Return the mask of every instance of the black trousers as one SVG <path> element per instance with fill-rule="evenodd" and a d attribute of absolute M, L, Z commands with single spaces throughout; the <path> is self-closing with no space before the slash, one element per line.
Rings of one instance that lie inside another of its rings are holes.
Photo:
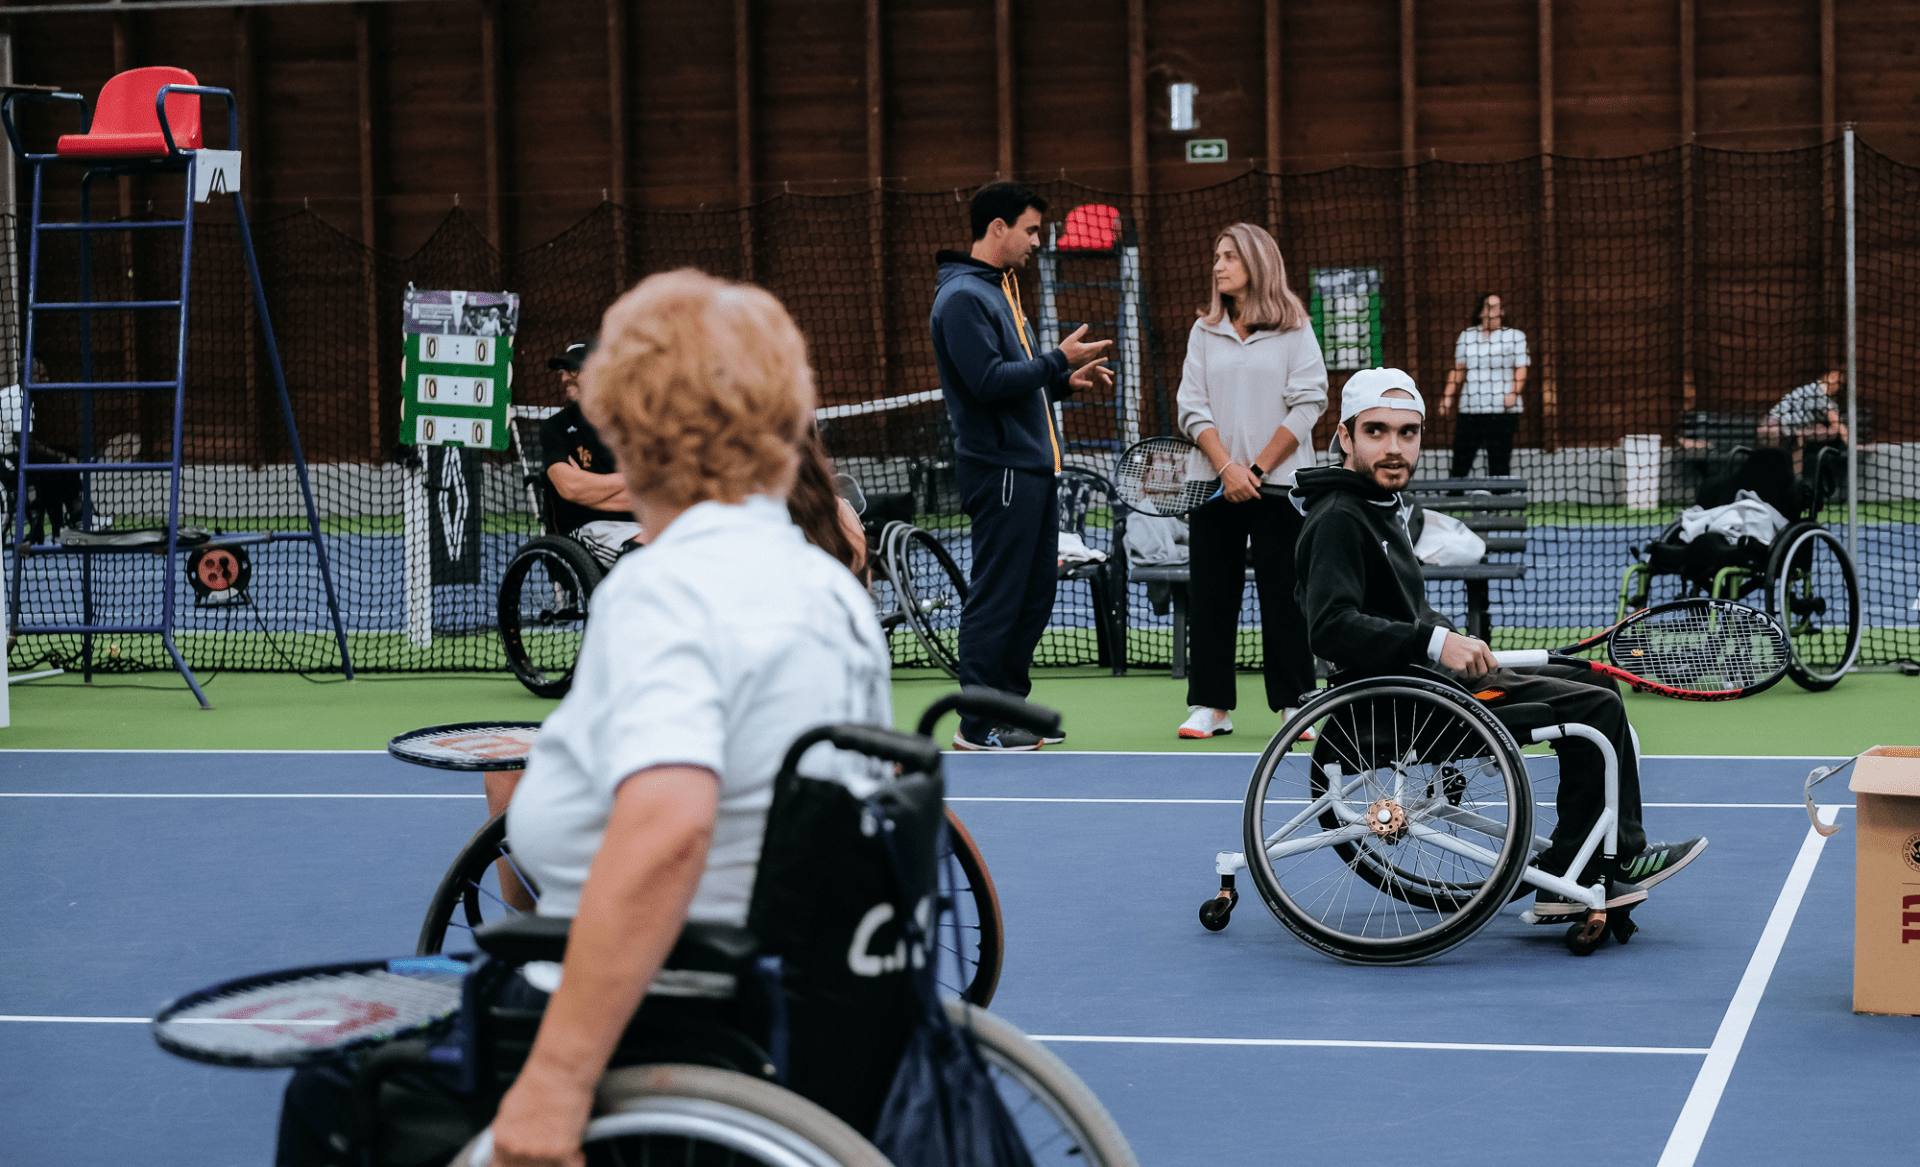
<path fill-rule="evenodd" d="M 956 466 L 956 482 L 965 511 L 971 519 L 972 565 L 958 639 L 959 682 L 963 685 L 982 685 L 1023 698 L 1031 692 L 1030 668 L 1034 651 L 1052 615 L 1058 572 L 1058 518 L 1056 478 L 1050 473 L 991 466 L 962 460 Z M 962 718 L 962 734 L 976 742 L 991 727 L 978 718 Z"/>
<path fill-rule="evenodd" d="M 1295 544 L 1304 519 L 1288 500 L 1261 496 L 1241 504 L 1220 499 L 1202 506 L 1190 515 L 1190 592 L 1189 631 L 1191 655 L 1187 704 L 1229 710 L 1237 707 L 1235 652 L 1250 544 L 1261 617 L 1266 696 L 1269 708 L 1276 711 L 1299 704 L 1301 695 L 1314 687 L 1315 677 L 1306 621 L 1295 599 Z"/>
<path fill-rule="evenodd" d="M 1481 698 L 1492 704 L 1541 703 L 1553 710 L 1552 723 L 1575 722 L 1592 726 L 1607 738 L 1618 758 L 1619 802 L 1619 856 L 1631 857 L 1646 847 L 1637 764 L 1625 711 L 1616 682 L 1586 670 L 1560 664 L 1525 670 L 1499 669 L 1473 687 L 1480 693 L 1497 692 L 1499 697 Z M 1551 744 L 1560 760 L 1560 779 L 1556 802 L 1558 820 L 1551 834 L 1551 846 L 1536 859 L 1541 869 L 1564 875 L 1605 805 L 1604 760 L 1598 748 L 1583 739 L 1562 739 Z M 1597 859 L 1581 877 L 1589 883 L 1596 869 Z"/>
<path fill-rule="evenodd" d="M 1463 413 L 1458 414 L 1453 447 L 1452 476 L 1458 478 L 1470 476 L 1478 450 L 1487 450 L 1488 477 L 1505 477 L 1511 473 L 1511 453 L 1514 437 L 1518 427 L 1519 415 L 1511 413 Z"/>

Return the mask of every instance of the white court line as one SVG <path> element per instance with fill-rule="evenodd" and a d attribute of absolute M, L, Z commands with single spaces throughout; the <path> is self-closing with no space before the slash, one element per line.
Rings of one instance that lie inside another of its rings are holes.
<path fill-rule="evenodd" d="M 193 793 L 115 792 L 111 793 L 75 792 L 0 792 L 0 798 L 97 799 L 274 799 L 467 800 L 484 799 L 485 794 L 435 793 Z M 1196 805 L 1243 805 L 1244 799 L 1006 796 L 949 796 L 945 801 L 960 803 L 1022 803 Z M 1681 803 L 1644 803 L 1649 808 L 1766 809 L 1803 810 L 1803 803 L 1733 803 L 1685 802 Z M 1271 805 L 1304 805 L 1305 799 L 1269 799 Z M 1842 804 L 1835 809 L 1852 809 L 1851 804 Z"/>
<path fill-rule="evenodd" d="M 1827 840 L 1811 825 L 1761 936 L 1663 1152 L 1658 1167 L 1693 1167 L 1805 892 Z"/>
<path fill-rule="evenodd" d="M 398 799 L 461 800 L 484 799 L 484 794 L 406 793 L 77 793 L 55 792 L 0 792 L 0 798 L 137 799 Z"/>
<path fill-rule="evenodd" d="M 1214 757 L 1253 758 L 1261 756 L 1261 751 L 1191 750 L 1080 750 L 1045 748 L 1040 750 L 998 753 L 965 751 L 949 751 L 955 754 L 981 759 L 992 758 L 1020 759 L 1065 756 L 1118 756 L 1204 758 Z M 1845 755 L 1738 754 L 1642 753 L 1642 759 L 1724 760 L 1786 760 L 1831 761 L 1844 760 Z M 47 751 L 52 752 L 87 752 L 83 751 Z"/>
<path fill-rule="evenodd" d="M 1448 1051 L 1671 1055 L 1703 1056 L 1711 1052 L 1705 1048 L 1682 1047 L 1606 1046 L 1438 1042 L 1322 1039 L 1264 1039 L 1054 1035 L 1030 1035 L 1034 1041 L 1059 1043 L 1140 1044 L 1208 1046 L 1360 1048 L 1365 1049 L 1406 1049 Z"/>
<path fill-rule="evenodd" d="M 179 754 L 233 753 L 291 755 L 371 754 L 387 754 L 386 749 L 337 749 L 333 750 L 311 749 L 210 748 L 198 749 L 157 748 L 153 749 L 109 748 L 9 748 L 0 751 L 0 757 L 10 754 Z"/>

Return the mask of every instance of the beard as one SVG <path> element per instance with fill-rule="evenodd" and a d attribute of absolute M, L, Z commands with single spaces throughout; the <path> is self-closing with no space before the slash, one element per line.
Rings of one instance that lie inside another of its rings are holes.
<path fill-rule="evenodd" d="M 1413 469 L 1413 462 L 1395 456 L 1391 458 L 1382 459 L 1364 467 L 1355 467 L 1358 471 L 1371 479 L 1382 488 L 1391 492 L 1397 492 L 1405 488 L 1410 480 Z"/>

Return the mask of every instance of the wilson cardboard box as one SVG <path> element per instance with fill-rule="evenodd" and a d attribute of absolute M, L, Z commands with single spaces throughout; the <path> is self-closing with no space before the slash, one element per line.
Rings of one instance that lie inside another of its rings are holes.
<path fill-rule="evenodd" d="M 1853 1010 L 1857 1013 L 1920 1015 L 1920 748 L 1878 746 L 1858 759 L 1848 787 L 1856 795 L 1856 942 Z"/>

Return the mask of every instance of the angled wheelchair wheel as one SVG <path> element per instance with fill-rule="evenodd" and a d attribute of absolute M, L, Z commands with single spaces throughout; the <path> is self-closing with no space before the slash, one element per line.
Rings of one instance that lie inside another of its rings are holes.
<path fill-rule="evenodd" d="M 1327 692 L 1302 709 L 1268 745 L 1251 780 L 1242 817 L 1249 873 L 1264 902 L 1285 927 L 1317 951 L 1352 963 L 1394 965 L 1429 960 L 1464 942 L 1499 913 L 1518 885 L 1532 850 L 1532 805 L 1523 756 L 1509 733 L 1468 695 L 1414 677 L 1353 683 Z M 1293 751 L 1309 726 L 1318 733 L 1311 754 Z"/>
<path fill-rule="evenodd" d="M 725 1165 L 735 1167 L 890 1167 L 885 1158 L 853 1128 L 817 1105 L 786 1089 L 736 1072 L 691 1065 L 665 1064 L 612 1069 L 601 1081 L 596 1091 L 595 1114 L 581 1140 L 585 1161 L 591 1167 L 631 1167 L 643 1164 Z M 480 1167 L 493 1163 L 491 1132 L 484 1133 L 454 1160 L 454 1167 Z"/>
<path fill-rule="evenodd" d="M 1137 1159 L 1113 1119 L 1095 1095 L 1058 1057 L 1005 1021 L 984 1010 L 949 999 L 945 1006 L 953 1023 L 971 1028 L 998 1092 L 1019 1129 L 1035 1167 L 1137 1167 Z"/>
<path fill-rule="evenodd" d="M 472 930 L 488 922 L 519 914 L 500 893 L 501 878 L 518 878 L 537 900 L 538 887 L 514 865 L 506 836 L 506 816 L 504 812 L 493 817 L 473 835 L 456 856 L 432 898 L 416 944 L 416 955 L 433 955 L 446 950 L 451 932 L 455 950 L 467 950 Z"/>
<path fill-rule="evenodd" d="M 934 535 L 917 527 L 899 533 L 891 545 L 891 573 L 908 624 L 920 639 L 933 663 L 954 677 L 958 675 L 958 642 L 961 614 L 968 592 L 966 580 L 949 551 Z"/>
<path fill-rule="evenodd" d="M 544 535 L 531 539 L 516 552 L 503 575 L 498 598 L 498 626 L 510 668 L 524 686 L 538 696 L 556 698 L 566 695 L 583 641 L 591 594 L 605 574 L 599 564 L 579 542 L 562 536 Z"/>
<path fill-rule="evenodd" d="M 1788 675 L 1805 690 L 1820 691 L 1834 687 L 1852 666 L 1859 654 L 1862 618 L 1860 593 L 1855 562 L 1838 536 L 1815 523 L 1795 524 L 1776 537 L 1766 575 L 1767 610 L 1786 630 L 1790 648 Z"/>
<path fill-rule="evenodd" d="M 1004 927 L 998 894 L 982 854 L 965 826 L 948 806 L 946 813 L 948 828 L 941 857 L 943 880 L 950 871 L 953 884 L 944 890 L 951 899 L 958 923 L 957 941 L 952 928 L 940 927 L 937 942 L 940 952 L 936 977 L 943 990 L 984 1009 L 994 997 L 1002 967 L 1004 950 Z"/>

